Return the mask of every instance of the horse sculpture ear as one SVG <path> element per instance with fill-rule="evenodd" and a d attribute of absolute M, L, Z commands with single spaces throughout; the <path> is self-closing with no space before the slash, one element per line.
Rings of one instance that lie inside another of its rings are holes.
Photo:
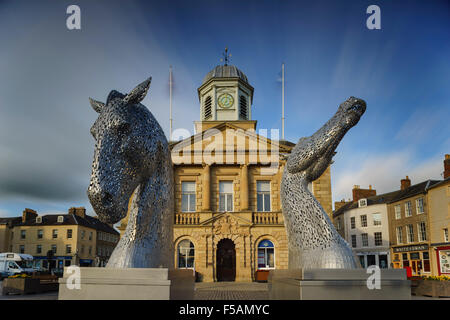
<path fill-rule="evenodd" d="M 127 94 L 123 101 L 127 103 L 134 103 L 132 104 L 140 103 L 145 97 L 149 89 L 151 81 L 151 77 L 146 80 L 134 88 L 131 92 Z"/>
<path fill-rule="evenodd" d="M 93 99 L 89 98 L 90 103 L 93 109 L 98 113 L 100 113 L 103 109 L 105 106 L 105 104 L 99 101 L 97 101 Z"/>

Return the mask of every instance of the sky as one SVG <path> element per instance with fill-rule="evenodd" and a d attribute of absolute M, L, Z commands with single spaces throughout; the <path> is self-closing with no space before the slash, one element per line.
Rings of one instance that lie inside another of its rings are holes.
<path fill-rule="evenodd" d="M 111 89 L 126 93 L 151 75 L 153 79 L 149 93 L 143 101 L 169 136 L 169 66 L 173 65 L 174 81 L 173 109 L 174 129 L 185 128 L 193 133 L 193 121 L 200 119 L 197 90 L 207 72 L 219 64 L 225 46 L 232 55 L 231 62 L 244 72 L 255 89 L 251 117 L 257 120 L 259 129 L 279 129 L 281 125 L 281 85 L 279 79 L 281 64 L 285 63 L 285 87 L 286 139 L 295 142 L 301 137 L 313 134 L 335 113 L 340 103 L 352 95 L 367 101 L 367 110 L 358 124 L 348 132 L 339 146 L 332 167 L 333 201 L 350 198 L 353 184 L 366 188 L 370 185 L 380 194 L 398 189 L 402 178 L 408 175 L 414 184 L 429 179 L 442 179 L 444 154 L 450 153 L 450 5 L 448 1 L 300 1 L 231 0 L 227 1 L 40 1 L 0 1 L 0 217 L 19 216 L 26 207 L 36 209 L 39 214 L 60 213 L 73 206 L 85 206 L 89 214 L 94 214 L 86 195 L 95 143 L 88 131 L 98 115 L 89 106 L 88 97 L 104 101 Z M 67 6 L 77 4 L 81 10 L 81 31 L 66 28 Z M 381 30 L 368 30 L 366 8 L 374 3 L 381 8 Z"/>

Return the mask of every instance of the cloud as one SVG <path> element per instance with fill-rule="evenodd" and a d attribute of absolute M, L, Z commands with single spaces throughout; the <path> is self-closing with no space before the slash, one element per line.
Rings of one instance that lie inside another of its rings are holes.
<path fill-rule="evenodd" d="M 0 208 L 0 217 L 7 217 L 11 216 L 11 214 L 8 210 Z"/>
<path fill-rule="evenodd" d="M 168 134 L 168 97 L 166 92 L 169 62 L 158 42 L 146 15 L 135 5 L 123 6 L 117 3 L 108 4 L 108 11 L 98 4 L 86 4 L 82 6 L 82 29 L 78 31 L 67 31 L 64 20 L 65 10 L 64 4 L 22 4 L 10 3 L 0 11 L 21 12 L 21 20 L 17 20 L 15 15 L 4 16 L 0 14 L 0 38 L 7 39 L 8 45 L 0 48 L 0 169 L 0 198 L 3 202 L 14 199 L 53 203 L 77 203 L 88 204 L 86 192 L 89 182 L 95 142 L 88 131 L 98 115 L 89 107 L 88 96 L 104 101 L 112 88 L 125 93 L 151 75 L 153 79 L 149 93 L 143 102 L 159 121 Z M 189 95 L 181 88 L 174 98 L 174 127 L 186 127 L 192 130 L 192 120 L 196 119 L 195 89 L 190 90 Z M 175 74 L 180 83 L 194 85 L 187 68 L 173 61 Z M 189 106 L 183 101 L 193 101 Z M 8 30 L 14 29 L 14 37 Z"/>
<path fill-rule="evenodd" d="M 416 163 L 414 152 L 404 150 L 401 151 L 372 156 L 361 162 L 359 166 L 352 168 L 347 168 L 337 172 L 332 178 L 333 188 L 333 195 L 334 201 L 338 201 L 342 199 L 351 199 L 351 191 L 354 185 L 359 185 L 363 188 L 367 188 L 370 185 L 377 190 L 377 194 L 382 194 L 400 189 L 400 180 L 406 176 L 410 178 L 413 185 L 429 179 L 442 179 L 441 174 L 443 170 L 443 153 L 441 153 Z"/>

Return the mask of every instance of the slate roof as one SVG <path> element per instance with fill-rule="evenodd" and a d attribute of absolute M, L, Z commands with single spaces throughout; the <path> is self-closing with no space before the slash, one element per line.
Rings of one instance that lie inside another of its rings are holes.
<path fill-rule="evenodd" d="M 94 217 L 87 215 L 83 218 L 77 215 L 71 214 L 51 214 L 47 215 L 42 215 L 42 223 L 37 223 L 35 218 L 31 219 L 27 221 L 23 222 L 21 217 L 11 219 L 18 219 L 17 223 L 13 224 L 16 226 L 44 226 L 55 225 L 53 226 L 62 225 L 79 225 L 101 231 L 118 235 L 120 233 L 112 227 L 107 224 L 102 222 L 98 219 Z M 57 222 L 58 216 L 63 216 L 64 218 L 63 222 Z M 0 218 L 3 219 L 9 219 L 7 218 Z"/>
<path fill-rule="evenodd" d="M 21 223 L 22 219 L 21 217 L 2 217 L 4 218 L 0 218 L 0 224 L 9 224 L 10 226 L 14 226 L 20 223 Z"/>
<path fill-rule="evenodd" d="M 367 206 L 386 203 L 387 204 L 396 202 L 426 192 L 428 188 L 442 182 L 441 180 L 427 180 L 425 181 L 411 186 L 403 190 L 399 190 L 367 198 Z M 333 217 L 337 217 L 347 211 L 358 207 L 358 201 L 354 201 L 347 204 L 343 206 L 337 210 L 333 212 Z"/>

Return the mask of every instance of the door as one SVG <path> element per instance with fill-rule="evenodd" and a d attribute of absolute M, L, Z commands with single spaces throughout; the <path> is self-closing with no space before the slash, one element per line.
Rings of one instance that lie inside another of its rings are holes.
<path fill-rule="evenodd" d="M 235 281 L 236 269 L 236 261 L 235 246 L 233 241 L 229 239 L 223 239 L 218 243 L 217 250 L 217 259 L 216 263 L 217 271 L 217 276 L 216 274 L 217 281 Z"/>
<path fill-rule="evenodd" d="M 412 274 L 418 276 L 421 274 L 421 268 L 422 270 L 421 261 L 419 260 L 412 260 L 411 263 Z"/>

